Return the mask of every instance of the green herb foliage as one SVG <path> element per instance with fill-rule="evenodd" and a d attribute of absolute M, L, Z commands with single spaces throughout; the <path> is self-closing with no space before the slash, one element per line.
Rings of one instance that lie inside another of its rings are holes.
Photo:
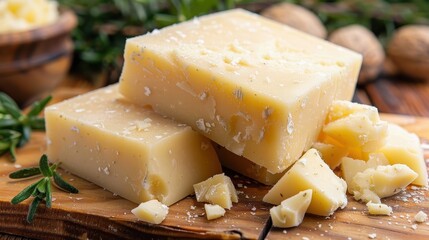
<path fill-rule="evenodd" d="M 39 166 L 35 167 L 27 168 L 19 170 L 10 174 L 9 177 L 13 179 L 20 179 L 42 175 L 43 177 L 39 180 L 32 184 L 27 187 L 15 196 L 11 201 L 12 204 L 17 204 L 27 199 L 32 196 L 35 197 L 30 205 L 27 216 L 27 222 L 31 223 L 35 216 L 37 208 L 42 201 L 46 201 L 45 202 L 46 207 L 50 208 L 52 205 L 52 198 L 51 179 L 52 177 L 55 184 L 59 189 L 68 192 L 73 193 L 77 193 L 80 191 L 65 181 L 57 172 L 58 164 L 49 164 L 48 159 L 46 155 L 42 155 L 39 162 Z"/>
<path fill-rule="evenodd" d="M 12 161 L 16 161 L 15 149 L 24 145 L 29 141 L 32 130 L 45 130 L 45 123 L 44 118 L 39 116 L 40 113 L 51 99 L 50 95 L 43 100 L 34 102 L 27 114 L 24 114 L 14 100 L 4 93 L 0 91 L 0 155 L 7 153 L 9 153 Z"/>

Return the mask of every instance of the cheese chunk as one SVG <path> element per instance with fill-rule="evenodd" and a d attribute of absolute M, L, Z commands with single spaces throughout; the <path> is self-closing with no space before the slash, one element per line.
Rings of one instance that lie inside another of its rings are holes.
<path fill-rule="evenodd" d="M 407 166 L 402 164 L 394 164 L 396 165 L 379 166 L 375 168 L 369 168 L 362 172 L 356 174 L 349 186 L 349 190 L 353 193 L 355 199 L 367 202 L 380 203 L 380 198 L 389 197 L 399 192 L 413 181 L 417 176 L 417 174 Z"/>
<path fill-rule="evenodd" d="M 156 199 L 166 205 L 170 205 L 193 193 L 193 185 L 221 171 L 221 167 L 214 149 L 209 140 L 194 131 L 189 127 L 160 116 L 149 109 L 136 106 L 123 100 L 117 89 L 117 85 L 86 94 L 48 107 L 45 112 L 48 143 L 47 153 L 50 160 L 54 162 L 62 162 L 61 166 L 73 173 L 131 201 L 138 203 Z"/>
<path fill-rule="evenodd" d="M 418 176 L 412 183 L 416 185 L 424 186 L 428 186 L 428 173 L 419 139 L 415 134 L 410 133 L 401 127 L 397 125 L 389 123 L 388 127 L 388 131 L 387 138 L 385 145 L 378 151 L 383 153 L 391 164 L 405 164 L 418 174 Z"/>
<path fill-rule="evenodd" d="M 417 223 L 422 223 L 426 221 L 427 221 L 428 217 L 427 214 L 422 211 L 419 211 L 414 217 L 414 221 L 419 222 Z"/>
<path fill-rule="evenodd" d="M 142 203 L 137 207 L 131 210 L 131 211 L 134 215 L 138 217 L 138 219 L 146 222 L 156 224 L 160 224 L 166 217 L 168 213 L 169 208 L 168 207 L 157 200 L 149 200 L 149 201 Z"/>
<path fill-rule="evenodd" d="M 331 144 L 319 142 L 317 142 L 313 144 L 313 148 L 314 148 L 319 151 L 320 154 L 322 159 L 326 162 L 331 169 L 335 169 L 337 167 L 341 164 L 342 158 L 347 156 L 348 152 L 347 148 L 341 147 Z"/>
<path fill-rule="evenodd" d="M 151 106 L 155 111 L 189 125 L 212 140 L 238 155 L 242 156 L 267 169 L 272 173 L 280 173 L 298 159 L 305 150 L 309 149 L 318 136 L 332 101 L 336 99 L 351 100 L 362 59 L 358 54 L 244 10 L 235 9 L 206 16 L 127 40 L 124 54 L 125 62 L 120 80 L 120 90 L 123 95 L 138 104 Z"/>
<path fill-rule="evenodd" d="M 223 174 L 218 174 L 200 183 L 194 184 L 194 189 L 197 201 L 200 202 L 206 202 L 219 205 L 224 208 L 229 209 L 232 207 L 232 203 L 238 203 L 238 198 L 237 193 L 233 184 L 230 178 L 222 173 Z"/>
<path fill-rule="evenodd" d="M 372 152 L 377 150 L 385 144 L 387 133 L 387 122 L 380 120 L 377 108 L 371 106 L 345 101 L 335 101 L 332 105 L 327 118 L 327 123 L 323 128 L 323 133 L 334 139 L 349 148 L 361 150 L 363 152 Z"/>
<path fill-rule="evenodd" d="M 284 200 L 300 192 L 308 189 L 312 189 L 312 200 L 307 212 L 317 215 L 324 216 L 330 216 L 336 209 L 345 207 L 347 203 L 346 191 L 347 187 L 345 181 L 338 177 L 320 157 L 316 149 L 310 149 L 301 157 L 270 190 L 264 197 L 262 201 L 277 205 L 278 205 Z"/>
<path fill-rule="evenodd" d="M 367 169 L 371 168 L 375 168 L 382 165 L 389 165 L 389 163 L 383 154 L 377 153 L 371 153 L 369 156 L 369 160 L 367 161 L 346 157 L 342 158 L 341 163 L 342 176 L 343 178 L 346 182 L 348 186 L 352 184 L 353 179 L 356 174 L 360 172 L 364 172 Z M 349 187 L 349 193 L 353 193 L 352 192 Z"/>
<path fill-rule="evenodd" d="M 225 209 L 218 205 L 206 204 L 204 206 L 206 214 L 207 220 L 211 220 L 219 218 L 223 216 L 224 216 L 225 212 L 226 212 Z"/>
<path fill-rule="evenodd" d="M 312 189 L 307 189 L 309 190 L 302 191 L 295 195 L 287 199 L 283 200 L 279 206 L 273 207 L 270 210 L 270 214 L 273 224 L 273 226 L 278 227 L 286 228 L 293 227 L 300 225 L 302 222 L 306 212 L 311 202 L 312 196 Z"/>
<path fill-rule="evenodd" d="M 284 172 L 275 174 L 270 173 L 265 167 L 260 166 L 249 160 L 241 156 L 239 156 L 216 144 L 215 143 L 215 148 L 218 155 L 220 161 L 223 166 L 243 175 L 266 185 L 273 185 L 278 182 L 279 179 L 283 176 Z"/>
<path fill-rule="evenodd" d="M 376 203 L 368 202 L 366 205 L 368 209 L 369 214 L 372 215 L 391 215 L 393 212 L 391 207 L 385 204 L 380 203 Z"/>

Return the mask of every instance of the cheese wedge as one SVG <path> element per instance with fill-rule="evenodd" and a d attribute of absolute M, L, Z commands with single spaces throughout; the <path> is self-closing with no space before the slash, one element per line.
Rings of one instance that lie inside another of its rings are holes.
<path fill-rule="evenodd" d="M 213 204 L 218 205 L 229 210 L 232 206 L 232 202 L 237 203 L 238 201 L 238 196 L 234 186 L 230 178 L 222 173 L 223 174 L 218 174 L 211 177 L 206 180 L 193 185 L 197 201 L 200 202 L 207 202 Z"/>
<path fill-rule="evenodd" d="M 307 189 L 309 190 L 302 191 L 295 195 L 287 199 L 283 200 L 279 206 L 273 207 L 270 210 L 270 214 L 273 224 L 273 226 L 278 227 L 286 228 L 293 227 L 300 225 L 302 222 L 306 212 L 311 202 L 312 196 L 312 189 Z"/>
<path fill-rule="evenodd" d="M 319 142 L 315 142 L 312 147 L 316 149 L 320 153 L 321 157 L 328 165 L 331 169 L 335 169 L 336 168 L 341 164 L 342 158 L 347 156 L 348 152 L 348 148 L 338 146 L 331 144 Z"/>
<path fill-rule="evenodd" d="M 155 224 L 160 224 L 166 217 L 168 213 L 169 208 L 168 207 L 157 200 L 153 199 L 155 200 L 150 200 L 146 202 L 141 203 L 139 206 L 131 210 L 131 211 L 134 215 L 138 217 L 139 220 Z"/>
<path fill-rule="evenodd" d="M 127 40 L 124 54 L 125 62 L 120 80 L 120 92 L 133 102 L 142 105 L 150 105 L 156 112 L 187 124 L 217 143 L 238 155 L 242 156 L 267 169 L 272 173 L 279 173 L 283 171 L 300 157 L 305 150 L 309 149 L 318 136 L 330 105 L 336 99 L 351 100 L 362 59 L 361 55 L 260 16 L 240 9 L 235 9 L 198 18 Z"/>
<path fill-rule="evenodd" d="M 149 109 L 138 107 L 125 101 L 119 94 L 116 86 L 112 86 L 83 95 L 51 106 L 45 109 L 46 125 L 46 133 L 48 140 L 48 147 L 47 151 L 50 161 L 62 163 L 62 167 L 73 173 L 131 201 L 139 203 L 153 199 L 157 199 L 164 204 L 170 205 L 193 193 L 193 185 L 221 171 L 221 167 L 210 141 L 194 131 L 190 127 L 160 116 Z"/>
<path fill-rule="evenodd" d="M 277 205 L 278 205 L 284 200 L 300 192 L 308 189 L 312 189 L 312 199 L 307 211 L 309 213 L 322 216 L 330 216 L 336 209 L 345 207 L 347 204 L 347 200 L 346 191 L 347 187 L 345 181 L 335 175 L 335 174 L 323 160 L 322 160 L 316 149 L 310 149 L 301 157 L 269 191 L 264 197 L 262 201 Z"/>
<path fill-rule="evenodd" d="M 388 126 L 388 132 L 386 141 L 385 145 L 378 151 L 385 155 L 390 164 L 405 164 L 418 174 L 418 176 L 412 183 L 416 185 L 424 186 L 428 186 L 428 173 L 425 162 L 422 149 L 420 145 L 420 141 L 418 137 L 414 134 L 410 133 L 398 125 L 389 123 Z"/>

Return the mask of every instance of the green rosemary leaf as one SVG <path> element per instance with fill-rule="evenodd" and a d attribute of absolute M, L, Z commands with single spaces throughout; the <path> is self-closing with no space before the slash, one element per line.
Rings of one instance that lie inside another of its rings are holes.
<path fill-rule="evenodd" d="M 15 152 L 16 148 L 16 144 L 11 144 L 9 148 L 9 152 L 12 159 L 12 162 L 15 162 L 16 160 L 16 150 Z"/>
<path fill-rule="evenodd" d="M 35 197 L 30 206 L 29 205 L 29 209 L 26 220 L 27 220 L 28 223 L 32 223 L 33 220 L 36 213 L 37 208 L 40 203 L 43 199 L 38 197 Z"/>
<path fill-rule="evenodd" d="M 34 102 L 31 107 L 31 109 L 27 115 L 29 117 L 33 117 L 38 115 L 45 107 L 52 98 L 53 97 L 49 96 L 39 101 Z"/>
<path fill-rule="evenodd" d="M 19 125 L 19 121 L 16 120 L 16 119 L 4 116 L 1 118 L 0 119 L 0 128 L 9 128 L 14 127 L 18 125 Z"/>
<path fill-rule="evenodd" d="M 40 170 L 45 177 L 51 177 L 53 176 L 53 172 L 49 166 L 48 159 L 46 155 L 44 153 L 40 159 L 39 164 L 39 166 Z"/>
<path fill-rule="evenodd" d="M 31 136 L 31 127 L 29 126 L 24 125 L 22 128 L 22 135 L 18 144 L 18 147 L 21 147 L 26 144 L 29 140 Z"/>
<path fill-rule="evenodd" d="M 27 168 L 21 169 L 17 171 L 13 172 L 9 174 L 9 178 L 14 179 L 19 179 L 26 178 L 42 174 L 39 167 L 30 167 L 32 168 Z"/>
<path fill-rule="evenodd" d="M 19 121 L 22 115 L 22 114 L 19 108 L 8 102 L 3 102 L 2 104 L 4 108 L 7 112 L 9 114 L 15 119 Z"/>
<path fill-rule="evenodd" d="M 10 143 L 2 140 L 0 140 L 0 152 L 7 152 L 10 147 Z"/>
<path fill-rule="evenodd" d="M 43 179 L 42 177 L 42 182 L 41 180 L 37 186 L 37 188 L 35 194 L 34 194 L 36 197 L 39 196 L 40 192 L 42 194 L 46 194 L 46 183 L 49 182 L 49 178 L 48 177 L 44 177 Z"/>
<path fill-rule="evenodd" d="M 15 196 L 11 201 L 12 204 L 17 204 L 27 199 L 28 198 L 35 192 L 38 185 L 44 179 L 40 179 L 40 180 L 34 183 L 27 187 Z"/>
<path fill-rule="evenodd" d="M 57 186 L 62 189 L 68 192 L 73 193 L 77 193 L 79 192 L 78 189 L 77 189 L 68 183 L 64 180 L 62 178 L 55 170 L 53 173 L 53 175 L 54 181 Z"/>
<path fill-rule="evenodd" d="M 46 206 L 47 208 L 51 208 L 52 204 L 52 193 L 51 186 L 51 182 L 48 178 L 48 181 L 46 183 L 46 200 L 45 198 Z"/>
<path fill-rule="evenodd" d="M 16 109 L 19 109 L 19 107 L 15 101 L 9 96 L 5 93 L 4 92 L 0 92 L 0 101 L 1 105 L 4 105 L 4 103 L 8 103 L 9 104 Z"/>
<path fill-rule="evenodd" d="M 29 123 L 30 127 L 34 130 L 45 130 L 45 119 L 43 118 L 38 118 L 34 117 L 36 118 L 31 118 L 29 121 Z"/>

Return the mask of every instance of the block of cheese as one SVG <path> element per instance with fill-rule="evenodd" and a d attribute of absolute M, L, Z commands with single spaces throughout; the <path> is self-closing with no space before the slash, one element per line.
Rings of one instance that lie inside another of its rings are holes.
<path fill-rule="evenodd" d="M 386 141 L 385 145 L 378 151 L 385 155 L 390 164 L 405 164 L 418 174 L 418 176 L 412 183 L 417 185 L 424 186 L 428 186 L 428 173 L 419 139 L 415 134 L 410 133 L 398 125 L 389 123 L 388 126 L 388 132 Z"/>
<path fill-rule="evenodd" d="M 223 174 L 218 174 L 211 177 L 206 180 L 193 185 L 197 201 L 200 202 L 207 202 L 213 204 L 219 205 L 224 208 L 229 209 L 232 207 L 232 203 L 238 203 L 238 196 L 234 186 L 230 178 L 222 173 Z"/>
<path fill-rule="evenodd" d="M 241 156 L 235 154 L 230 151 L 219 145 L 214 143 L 214 146 L 218 155 L 220 161 L 223 166 L 245 176 L 253 179 L 257 181 L 266 185 L 273 185 L 283 176 L 284 172 L 274 174 L 269 172 L 266 168 L 259 165 Z"/>
<path fill-rule="evenodd" d="M 307 212 L 317 215 L 324 216 L 330 216 L 336 209 L 345 207 L 347 204 L 347 198 L 346 193 L 347 187 L 345 181 L 338 177 L 320 157 L 317 150 L 313 149 L 310 149 L 299 159 L 269 191 L 264 197 L 263 201 L 273 204 L 278 205 L 284 200 L 300 192 L 308 189 L 312 189 L 312 200 Z"/>
<path fill-rule="evenodd" d="M 133 202 L 140 203 L 153 199 L 157 199 L 164 204 L 170 205 L 193 193 L 193 185 L 221 171 L 221 167 L 210 141 L 187 126 L 162 117 L 151 110 L 134 105 L 126 101 L 120 96 L 117 86 L 110 86 L 48 107 L 45 112 L 48 147 L 47 151 L 49 159 L 54 162 L 62 162 L 61 166 L 69 171 Z"/>
<path fill-rule="evenodd" d="M 224 216 L 225 212 L 226 212 L 225 209 L 218 205 L 206 204 L 205 203 L 204 207 L 206 215 L 207 220 L 211 220 L 219 218 L 223 216 Z"/>
<path fill-rule="evenodd" d="M 146 222 L 156 224 L 160 224 L 166 217 L 168 213 L 169 208 L 165 205 L 155 199 L 144 202 L 139 205 L 139 206 L 131 210 L 131 211 L 134 215 L 138 217 L 138 219 Z"/>
<path fill-rule="evenodd" d="M 384 165 L 373 168 L 369 168 L 362 172 L 357 173 L 349 186 L 349 192 L 352 192 L 355 199 L 367 202 L 380 203 L 380 199 L 382 198 L 391 196 L 399 192 L 411 183 L 418 175 L 406 165 L 402 164 L 397 164 L 393 165 Z"/>
<path fill-rule="evenodd" d="M 287 199 L 283 200 L 279 206 L 272 207 L 270 210 L 270 214 L 273 224 L 273 226 L 278 227 L 286 228 L 293 227 L 300 225 L 302 222 L 306 212 L 311 202 L 312 196 L 312 189 L 307 189 L 309 190 L 302 191 L 295 195 Z"/>
<path fill-rule="evenodd" d="M 380 203 L 376 203 L 368 202 L 366 205 L 368 209 L 369 214 L 372 215 L 391 215 L 392 213 L 393 212 L 391 207 L 385 204 Z"/>
<path fill-rule="evenodd" d="M 120 80 L 120 90 L 123 95 L 138 104 L 151 106 L 155 111 L 189 125 L 212 140 L 238 155 L 242 156 L 267 169 L 272 173 L 282 172 L 300 157 L 304 151 L 310 148 L 320 131 L 330 105 L 334 99 L 351 100 L 362 59 L 360 55 L 348 50 L 244 10 L 235 9 L 198 18 L 127 40 L 124 54 L 125 62 Z"/>

